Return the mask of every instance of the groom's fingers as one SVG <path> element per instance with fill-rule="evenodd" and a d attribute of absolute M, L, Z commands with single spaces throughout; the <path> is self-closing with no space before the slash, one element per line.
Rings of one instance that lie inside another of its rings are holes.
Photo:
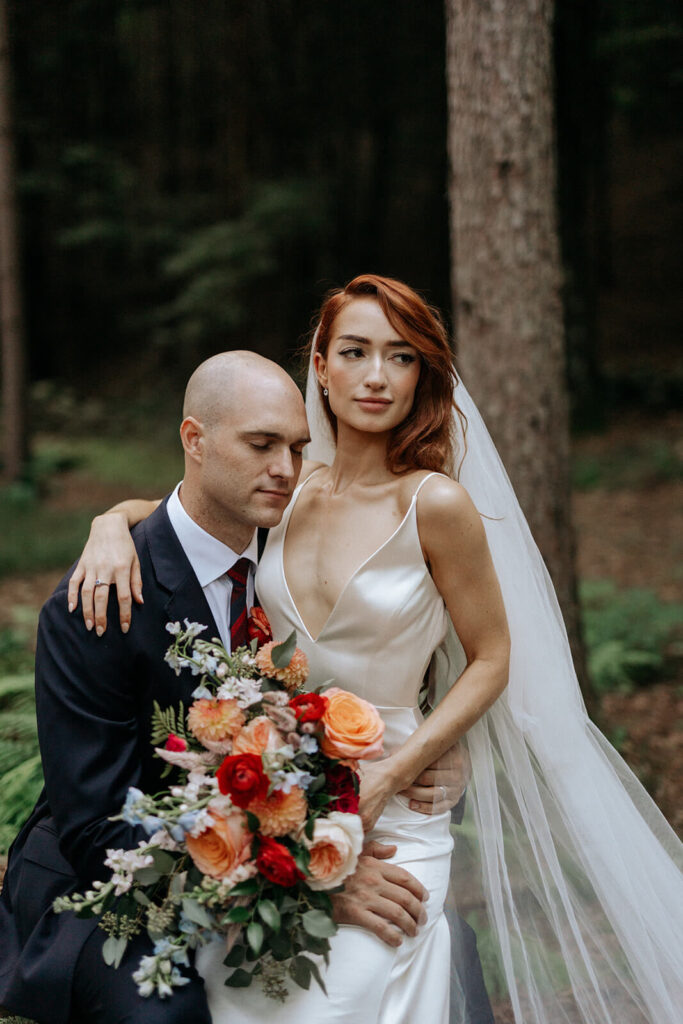
<path fill-rule="evenodd" d="M 69 581 L 67 594 L 68 606 L 69 612 L 73 612 L 78 604 L 79 587 L 85 576 L 85 572 L 82 563 L 80 559 Z"/>
<path fill-rule="evenodd" d="M 418 926 L 426 920 L 423 902 L 427 897 L 427 892 L 418 880 L 408 872 L 401 868 L 369 855 L 365 852 L 359 859 L 356 871 L 346 882 L 344 892 L 333 897 L 334 917 L 339 924 L 352 924 L 367 928 L 383 941 L 392 946 L 401 945 L 401 933 L 415 936 Z M 378 845 L 382 851 L 390 848 L 380 844 L 368 843 L 364 849 Z"/>
<path fill-rule="evenodd" d="M 107 627 L 107 609 L 109 597 L 110 584 L 100 581 L 95 584 L 93 601 L 96 632 L 98 636 L 102 636 Z"/>
<path fill-rule="evenodd" d="M 94 598 L 96 577 L 93 571 L 88 570 L 85 575 L 81 588 L 81 602 L 83 619 L 88 630 L 92 630 L 94 626 Z"/>

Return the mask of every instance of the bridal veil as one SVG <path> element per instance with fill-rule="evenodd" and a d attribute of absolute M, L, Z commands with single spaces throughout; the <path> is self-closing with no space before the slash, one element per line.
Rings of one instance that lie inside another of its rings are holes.
<path fill-rule="evenodd" d="M 509 686 L 495 704 L 466 735 L 473 769 L 463 824 L 455 829 L 451 892 L 459 913 L 475 928 L 491 999 L 511 1006 L 517 1024 L 680 1024 L 683 1010 L 683 846 L 633 773 L 587 716 L 573 666 L 567 636 L 553 586 L 494 445 L 472 399 L 454 371 L 454 396 L 467 424 L 453 413 L 459 479 L 480 511 L 503 594 L 512 640 Z M 310 362 L 306 402 L 312 441 L 306 456 L 329 463 L 334 458 L 334 441 Z M 453 684 L 465 665 L 462 649 L 453 631 L 433 658 L 429 686 L 433 703 Z M 468 1024 L 455 999 L 451 1024 Z"/>

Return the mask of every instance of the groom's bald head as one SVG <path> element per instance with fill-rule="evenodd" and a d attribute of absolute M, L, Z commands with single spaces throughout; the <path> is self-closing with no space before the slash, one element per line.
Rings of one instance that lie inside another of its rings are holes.
<path fill-rule="evenodd" d="M 256 526 L 271 527 L 279 522 L 300 473 L 303 448 L 309 439 L 305 408 L 300 391 L 286 372 L 272 361 L 249 351 L 234 351 L 215 355 L 200 365 L 191 376 L 186 389 L 180 433 L 185 453 L 185 474 L 181 491 L 181 502 L 196 523 L 238 552 L 244 551 Z"/>
<path fill-rule="evenodd" d="M 191 415 L 209 429 L 222 419 L 227 412 L 239 415 L 244 406 L 254 402 L 263 402 L 267 396 L 275 393 L 287 396 L 297 405 L 301 405 L 301 396 L 294 382 L 284 370 L 271 360 L 247 350 L 235 350 L 214 355 L 202 363 L 191 375 L 186 388 L 183 407 L 183 419 Z"/>

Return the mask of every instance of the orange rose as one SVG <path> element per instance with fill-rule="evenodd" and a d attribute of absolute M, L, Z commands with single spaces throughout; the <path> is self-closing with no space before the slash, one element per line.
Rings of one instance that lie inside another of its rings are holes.
<path fill-rule="evenodd" d="M 232 747 L 233 754 L 253 753 L 259 755 L 266 751 L 271 752 L 276 750 L 284 745 L 285 741 L 271 720 L 265 716 L 257 716 L 242 729 L 235 738 Z"/>
<path fill-rule="evenodd" d="M 369 759 L 377 756 L 383 752 L 382 741 L 385 725 L 374 705 L 353 694 L 333 686 L 324 694 L 328 701 L 322 720 L 325 732 L 321 745 L 322 752 L 328 757 L 341 759 L 348 758 Z"/>
<path fill-rule="evenodd" d="M 227 816 L 220 814 L 210 808 L 209 813 L 212 819 L 212 825 L 208 826 L 199 836 L 186 835 L 186 845 L 189 853 L 198 869 L 205 874 L 218 879 L 225 878 L 238 866 L 249 858 L 253 836 L 248 830 L 244 813 L 237 811 Z"/>

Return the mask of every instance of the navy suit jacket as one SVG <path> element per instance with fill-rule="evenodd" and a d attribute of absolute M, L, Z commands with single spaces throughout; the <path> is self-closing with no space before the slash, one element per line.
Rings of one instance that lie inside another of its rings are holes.
<path fill-rule="evenodd" d="M 151 793 L 159 790 L 163 762 L 154 756 L 150 740 L 150 722 L 155 699 L 164 707 L 188 701 L 196 683 L 187 672 L 178 677 L 163 660 L 170 638 L 165 623 L 186 618 L 208 625 L 207 638 L 219 633 L 198 581 L 170 523 L 164 503 L 133 531 L 144 582 L 144 605 L 135 609 L 127 636 L 116 627 L 118 610 L 114 593 L 108 611 L 109 627 L 101 639 L 85 629 L 80 609 L 69 615 L 66 594 L 69 572 L 41 610 L 36 657 L 36 692 L 39 739 L 46 785 L 32 813 L 12 846 L 0 904 L 0 1005 L 27 1016 L 62 1024 L 69 1020 L 72 974 L 82 946 L 97 924 L 96 919 L 77 919 L 70 913 L 55 915 L 50 908 L 56 896 L 89 888 L 92 880 L 110 876 L 103 863 L 108 848 L 133 848 L 144 835 L 140 828 L 108 820 L 120 811 L 130 785 Z"/>

